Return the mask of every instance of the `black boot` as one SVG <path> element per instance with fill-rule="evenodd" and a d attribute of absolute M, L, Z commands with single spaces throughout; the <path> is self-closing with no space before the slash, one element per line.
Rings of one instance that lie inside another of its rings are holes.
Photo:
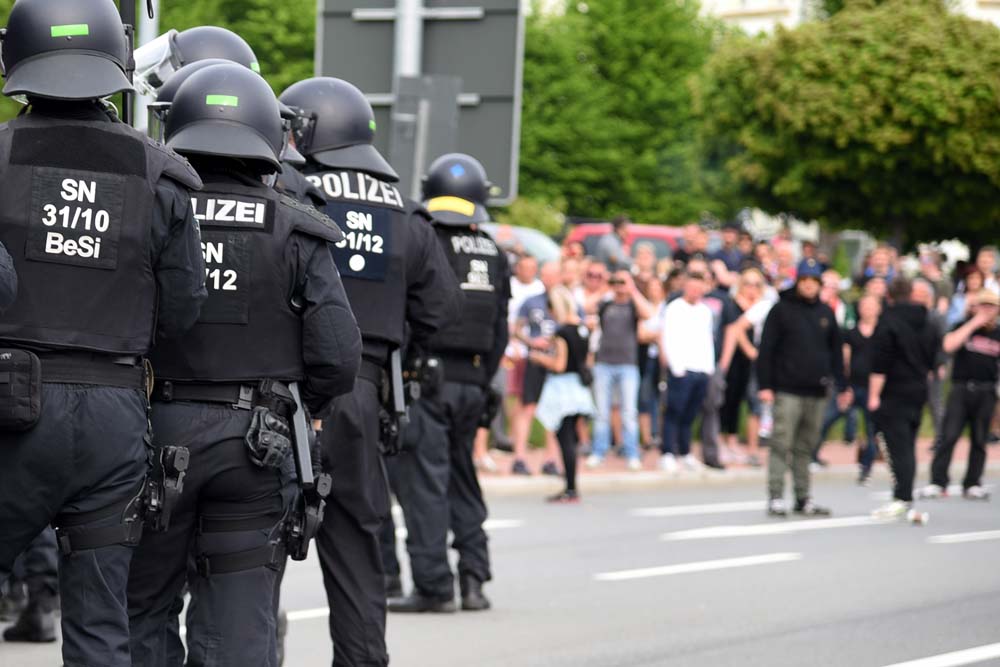
<path fill-rule="evenodd" d="M 28 603 L 26 591 L 23 583 L 11 581 L 9 591 L 0 597 L 0 621 L 14 622 L 24 610 Z"/>
<path fill-rule="evenodd" d="M 400 575 L 384 575 L 385 589 L 386 598 L 388 599 L 404 597 Z"/>
<path fill-rule="evenodd" d="M 6 642 L 29 642 L 40 643 L 56 641 L 55 604 L 55 598 L 49 597 L 31 599 L 20 615 L 16 623 L 4 631 L 3 637 Z"/>
<path fill-rule="evenodd" d="M 490 609 L 491 604 L 488 598 L 483 594 L 482 587 L 482 582 L 470 575 L 465 575 L 461 577 L 460 584 L 462 604 L 462 609 L 466 611 L 478 611 Z"/>
<path fill-rule="evenodd" d="M 458 611 L 453 597 L 437 597 L 427 596 L 415 590 L 409 596 L 389 598 L 387 602 L 388 611 L 399 613 L 453 613 Z"/>

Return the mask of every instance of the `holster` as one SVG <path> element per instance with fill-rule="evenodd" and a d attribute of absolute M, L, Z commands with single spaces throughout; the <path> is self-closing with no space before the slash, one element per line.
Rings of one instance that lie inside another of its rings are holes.
<path fill-rule="evenodd" d="M 144 486 L 143 503 L 146 523 L 156 532 L 165 532 L 169 527 L 171 514 L 183 491 L 183 481 L 189 466 L 190 454 L 186 447 L 166 446 L 159 449 L 159 454 L 154 461 L 152 474 L 147 478 Z"/>

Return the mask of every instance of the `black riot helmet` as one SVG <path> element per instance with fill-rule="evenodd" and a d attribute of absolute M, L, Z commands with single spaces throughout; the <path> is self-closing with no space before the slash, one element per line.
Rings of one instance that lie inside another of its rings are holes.
<path fill-rule="evenodd" d="M 486 171 L 480 162 L 471 156 L 460 153 L 451 153 L 439 157 L 430 166 L 422 183 L 425 205 L 437 221 L 444 224 L 455 225 L 489 222 L 490 218 L 486 205 L 491 185 L 487 178 Z"/>
<path fill-rule="evenodd" d="M 158 90 L 180 70 L 193 63 L 210 59 L 219 59 L 240 64 L 260 74 L 259 62 L 249 44 L 237 34 L 227 29 L 214 26 L 199 26 L 180 32 L 172 29 L 136 50 L 134 55 L 136 88 L 142 93 L 156 95 Z"/>
<path fill-rule="evenodd" d="M 303 110 L 309 120 L 297 130 L 295 137 L 298 149 L 316 162 L 329 168 L 358 170 L 388 181 L 399 181 L 398 175 L 373 145 L 376 126 L 372 107 L 361 91 L 347 81 L 330 77 L 317 77 L 295 83 L 281 94 L 280 100 L 286 104 Z"/>
<path fill-rule="evenodd" d="M 284 136 L 277 100 L 267 83 L 257 74 L 238 64 L 227 63 L 207 67 L 196 72 L 187 78 L 176 91 L 167 117 L 165 136 L 167 146 L 184 155 L 202 155 L 238 158 L 260 164 L 267 173 L 280 169 L 279 157 Z"/>
<path fill-rule="evenodd" d="M 24 95 L 63 100 L 80 100 L 102 98 L 132 88 L 125 72 L 128 50 L 126 34 L 116 6 L 112 0 L 17 0 L 11 10 L 2 40 L 2 60 L 6 83 L 2 92 L 7 96 Z"/>

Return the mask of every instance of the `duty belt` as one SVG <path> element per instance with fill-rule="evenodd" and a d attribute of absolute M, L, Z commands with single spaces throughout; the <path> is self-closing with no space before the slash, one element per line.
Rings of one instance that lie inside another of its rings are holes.
<path fill-rule="evenodd" d="M 43 383 L 87 384 L 128 388 L 143 388 L 145 376 L 141 358 L 133 355 L 125 355 L 119 356 L 81 351 L 46 351 L 37 353 L 41 367 L 41 378 Z"/>
<path fill-rule="evenodd" d="M 260 390 L 260 383 L 203 383 L 175 382 L 168 380 L 157 380 L 153 388 L 152 402 L 191 401 L 224 404 L 230 405 L 233 409 L 250 410 L 261 405 L 267 406 L 282 416 L 289 416 L 290 410 L 285 402 L 275 399 L 274 395 L 266 396 Z"/>
<path fill-rule="evenodd" d="M 997 383 L 995 382 L 975 380 L 953 380 L 953 384 L 963 387 L 968 391 L 995 391 L 997 387 Z"/>
<path fill-rule="evenodd" d="M 385 378 L 385 371 L 382 365 L 377 364 L 377 363 L 366 358 L 362 358 L 357 378 L 373 383 L 377 388 L 381 388 Z"/>
<path fill-rule="evenodd" d="M 482 385 L 490 379 L 485 377 L 486 370 L 482 353 L 457 353 L 453 352 L 447 353 L 436 352 L 435 355 L 440 359 L 443 366 L 445 381 Z"/>

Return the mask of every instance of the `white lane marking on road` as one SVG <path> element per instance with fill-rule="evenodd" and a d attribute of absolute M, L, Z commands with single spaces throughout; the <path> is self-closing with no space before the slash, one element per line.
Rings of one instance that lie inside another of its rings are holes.
<path fill-rule="evenodd" d="M 673 575 L 727 569 L 802 560 L 802 553 L 782 552 L 755 556 L 705 561 L 604 573 L 595 574 L 593 578 L 597 581 L 620 581 Z"/>
<path fill-rule="evenodd" d="M 292 611 L 287 612 L 287 617 L 289 622 L 315 619 L 328 617 L 329 613 L 329 607 L 320 608 Z"/>
<path fill-rule="evenodd" d="M 985 531 L 935 535 L 927 538 L 927 542 L 933 544 L 950 544 L 972 542 L 994 540 L 1000 539 L 1000 530 Z"/>
<path fill-rule="evenodd" d="M 1000 643 L 996 643 L 977 647 L 905 662 L 895 663 L 884 667 L 957 667 L 976 663 L 995 658 L 1000 656 Z"/>
<path fill-rule="evenodd" d="M 629 511 L 630 516 L 653 518 L 700 515 L 758 511 L 766 510 L 766 503 L 762 501 L 746 501 L 742 502 L 733 502 L 704 504 L 636 508 Z"/>
<path fill-rule="evenodd" d="M 483 525 L 484 530 L 488 532 L 492 531 L 516 528 L 520 527 L 524 525 L 524 521 L 517 519 L 487 519 Z M 408 533 L 405 525 L 398 524 L 396 530 L 396 539 L 405 539 Z"/>
<path fill-rule="evenodd" d="M 866 515 L 848 517 L 795 521 L 784 521 L 776 520 L 770 523 L 746 525 L 724 525 L 665 533 L 660 536 L 661 541 L 675 541 L 735 537 L 747 537 L 786 534 L 798 532 L 873 525 L 886 523 Z"/>

